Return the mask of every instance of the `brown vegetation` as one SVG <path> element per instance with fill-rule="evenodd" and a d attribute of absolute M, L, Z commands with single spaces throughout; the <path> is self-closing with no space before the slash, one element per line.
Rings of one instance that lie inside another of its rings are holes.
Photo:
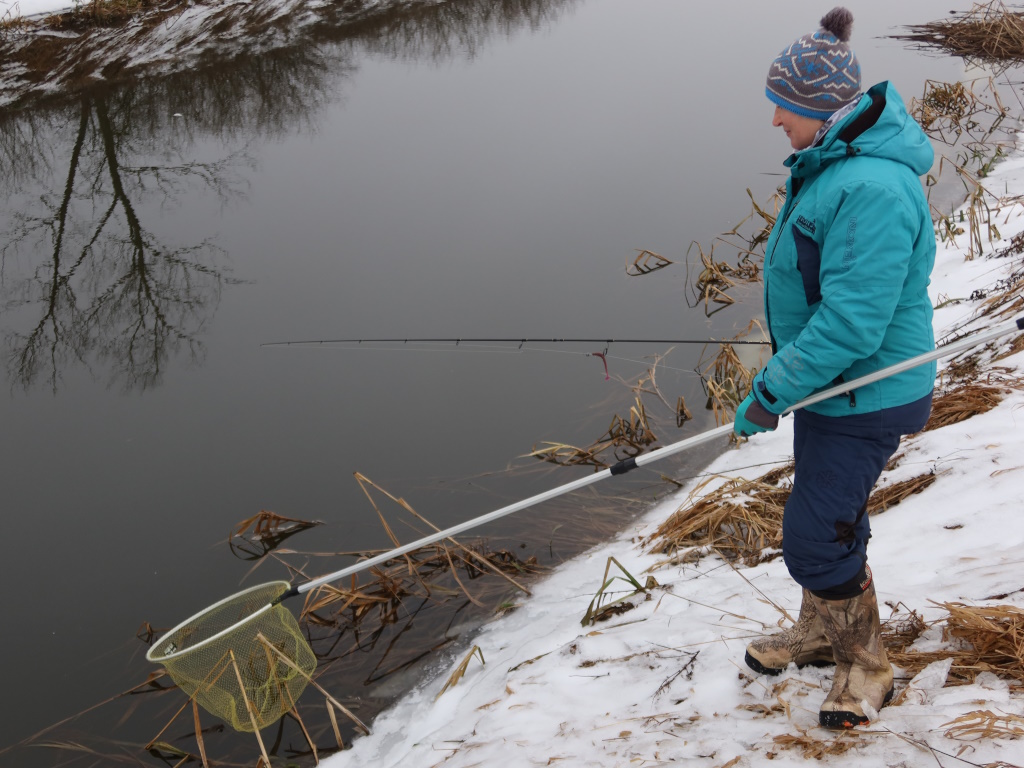
<path fill-rule="evenodd" d="M 981 672 L 990 672 L 1010 681 L 1012 686 L 1019 690 L 1024 690 L 1024 610 L 1008 605 L 984 606 L 972 606 L 957 602 L 936 604 L 947 612 L 947 616 L 931 624 L 941 626 L 943 640 L 948 641 L 948 647 L 934 651 L 917 651 L 910 645 L 927 626 L 915 614 L 916 622 L 912 622 L 914 630 L 899 636 L 887 633 L 888 651 L 891 661 L 912 677 L 933 662 L 952 658 L 952 664 L 946 685 L 961 685 L 973 683 Z"/>
<path fill-rule="evenodd" d="M 992 0 L 975 4 L 969 12 L 951 18 L 908 27 L 911 33 L 895 37 L 915 42 L 925 48 L 938 48 L 962 58 L 970 65 L 993 65 L 1004 68 L 1024 60 L 1024 14 L 1009 9 L 1002 0 Z"/>

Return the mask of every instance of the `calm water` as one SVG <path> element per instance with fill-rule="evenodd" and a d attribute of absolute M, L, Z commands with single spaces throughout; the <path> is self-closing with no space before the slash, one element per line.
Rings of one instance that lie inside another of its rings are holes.
<path fill-rule="evenodd" d="M 606 376 L 593 344 L 480 350 L 260 346 L 268 342 L 341 337 L 721 337 L 738 332 L 759 310 L 756 292 L 738 292 L 744 303 L 710 316 L 690 305 L 685 262 L 691 241 L 707 245 L 748 213 L 746 187 L 761 201 L 778 185 L 787 142 L 772 129 L 762 81 L 767 64 L 790 40 L 814 27 L 822 6 L 811 2 L 690 4 L 672 0 L 450 0 L 420 13 L 392 14 L 349 28 L 325 29 L 296 49 L 114 89 L 0 118 L 0 165 L 7 202 L 0 214 L 0 325 L 4 354 L 0 455 L 4 528 L 4 690 L 10 695 L 0 725 L 0 750 L 143 681 L 152 670 L 135 635 L 143 621 L 164 628 L 246 584 L 291 576 L 279 561 L 248 562 L 232 555 L 226 540 L 236 524 L 264 509 L 326 524 L 287 541 L 296 551 L 329 553 L 390 546 L 372 507 L 352 476 L 359 471 L 440 525 L 450 525 L 581 475 L 522 457 L 543 440 L 588 445 L 634 403 L 629 387 Z M 481 532 L 495 546 L 555 564 L 628 519 L 652 494 L 668 492 L 659 474 L 691 475 L 707 454 L 649 470 L 635 482 L 525 512 Z M 858 9 L 854 40 L 868 83 L 891 78 L 906 98 L 920 93 L 925 79 L 955 80 L 963 74 L 959 63 L 911 51 L 884 35 L 968 4 L 916 1 Z M 157 763 L 140 749 L 181 702 L 176 693 L 116 701 L 45 736 Z M 658 384 L 669 403 L 684 394 L 696 418 L 681 431 L 652 398 L 662 442 L 672 442 L 710 426 L 697 376 L 701 348 L 677 346 L 658 370 Z M 431 655 L 391 676 L 362 674 L 354 663 L 335 683 L 367 719 L 430 663 Z M 634 383 L 661 346 L 612 345 L 607 357 L 612 375 Z M 66 750 L 19 747 L 0 753 L 1 765 L 86 764 L 91 758 Z M 404 638 L 406 662 L 434 646 L 458 608 Z M 653 276 L 627 277 L 624 266 L 643 247 L 679 262 Z M 291 556 L 311 576 L 345 566 L 344 557 Z M 422 532 L 398 521 L 395 532 L 405 541 Z"/>

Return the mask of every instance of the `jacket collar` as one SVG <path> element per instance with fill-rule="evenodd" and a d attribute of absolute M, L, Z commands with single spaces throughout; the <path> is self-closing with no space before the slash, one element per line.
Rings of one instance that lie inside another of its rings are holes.
<path fill-rule="evenodd" d="M 824 134 L 816 137 L 816 142 L 806 149 L 794 152 L 784 161 L 784 165 L 790 169 L 794 177 L 806 177 L 817 172 L 825 165 L 843 156 L 860 153 L 852 146 L 853 142 L 875 124 L 886 105 L 887 81 L 874 86 L 849 108 L 841 110 L 823 126 Z"/>

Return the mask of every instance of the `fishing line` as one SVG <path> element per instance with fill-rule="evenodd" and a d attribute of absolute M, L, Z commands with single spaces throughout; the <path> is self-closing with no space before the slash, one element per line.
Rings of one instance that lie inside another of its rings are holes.
<path fill-rule="evenodd" d="M 395 337 L 389 338 L 298 340 L 262 343 L 260 347 L 293 346 L 318 346 L 351 344 L 358 345 L 377 343 L 409 344 L 414 343 L 453 344 L 457 346 L 464 343 L 494 343 L 517 344 L 521 347 L 529 343 L 555 344 L 574 343 L 598 344 L 608 346 L 615 343 L 626 344 L 654 344 L 751 345 L 766 345 L 771 343 L 767 340 L 691 339 L 591 338 L 553 338 L 531 337 L 476 338 L 466 337 L 428 338 Z"/>
<path fill-rule="evenodd" d="M 439 353 L 451 354 L 466 351 L 504 355 L 519 355 L 530 352 L 590 357 L 599 357 L 603 355 L 605 359 L 626 362 L 650 368 L 650 361 L 628 358 L 603 352 L 599 353 L 535 347 L 523 347 L 497 346 L 490 344 L 463 341 L 452 347 L 429 347 L 409 346 L 387 347 L 364 344 L 348 347 L 332 347 L 337 351 L 344 352 L 359 351 L 394 352 Z M 689 368 L 681 368 L 658 363 L 660 369 L 700 376 L 699 372 Z M 282 342 L 260 345 L 265 346 L 317 346 L 317 343 L 295 342 Z M 438 344 L 443 342 L 409 340 L 408 344 Z M 769 342 L 750 342 L 749 343 L 766 344 Z"/>

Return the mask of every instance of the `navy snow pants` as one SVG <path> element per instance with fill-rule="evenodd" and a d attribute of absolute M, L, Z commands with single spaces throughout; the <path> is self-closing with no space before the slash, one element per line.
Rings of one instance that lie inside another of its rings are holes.
<path fill-rule="evenodd" d="M 827 599 L 843 599 L 856 594 L 865 573 L 867 540 L 871 536 L 866 504 L 872 489 L 888 461 L 897 449 L 902 436 L 922 430 L 930 414 L 931 394 L 909 404 L 865 414 L 837 417 L 829 417 L 802 410 L 795 412 L 794 435 L 795 475 L 793 489 L 785 507 L 783 522 L 783 556 L 789 572 L 797 583 Z"/>

